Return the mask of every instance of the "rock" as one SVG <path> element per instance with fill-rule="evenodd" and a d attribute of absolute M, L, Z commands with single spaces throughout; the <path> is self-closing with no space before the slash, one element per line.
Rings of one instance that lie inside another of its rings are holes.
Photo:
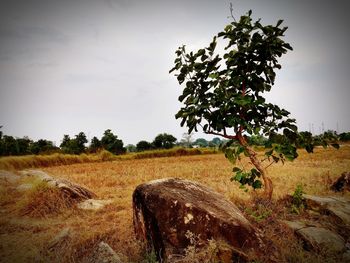
<path fill-rule="evenodd" d="M 90 258 L 89 258 L 84 262 L 87 263 L 120 263 L 122 262 L 119 257 L 116 253 L 109 245 L 104 242 L 100 242 L 95 248 Z"/>
<path fill-rule="evenodd" d="M 77 206 L 79 208 L 85 210 L 97 210 L 101 209 L 107 205 L 113 202 L 111 201 L 113 200 L 102 200 L 88 199 L 84 201 L 79 203 Z"/>
<path fill-rule="evenodd" d="M 335 252 L 341 252 L 345 250 L 345 243 L 343 238 L 339 235 L 329 230 L 324 228 L 312 227 L 308 227 L 297 230 L 296 233 L 305 243 L 307 249 L 312 250 L 310 249 L 317 250 L 323 249 L 325 250 Z"/>
<path fill-rule="evenodd" d="M 76 184 L 64 179 L 56 179 L 44 172 L 39 170 L 23 170 L 25 171 L 21 171 L 21 174 L 25 176 L 32 176 L 37 178 L 38 179 L 48 183 L 48 185 L 52 186 L 53 187 L 57 187 L 62 191 L 68 194 L 74 199 L 82 199 L 80 200 L 90 199 L 97 196 L 95 194 L 86 188 L 82 186 Z"/>
<path fill-rule="evenodd" d="M 223 241 L 234 248 L 236 260 L 238 258 L 243 262 L 248 260 L 245 252 L 251 250 L 260 251 L 261 240 L 253 227 L 234 204 L 226 200 L 225 197 L 202 185 L 190 181 L 178 179 L 161 179 L 142 184 L 137 187 L 133 194 L 133 217 L 134 227 L 137 238 L 148 242 L 149 247 L 154 248 L 158 258 L 158 260 L 171 261 L 172 255 L 179 255 L 183 254 L 185 249 L 192 244 L 194 238 L 197 247 L 206 244 L 211 239 Z"/>
<path fill-rule="evenodd" d="M 2 180 L 9 183 L 15 183 L 19 181 L 20 178 L 21 177 L 11 172 L 3 170 L 0 170 L 0 180 Z"/>
<path fill-rule="evenodd" d="M 69 242 L 71 239 L 73 235 L 73 233 L 71 229 L 67 227 L 68 228 L 65 228 L 61 231 L 49 242 L 48 246 L 48 250 L 51 251 L 64 248 L 68 246 Z"/>
<path fill-rule="evenodd" d="M 344 172 L 333 184 L 330 189 L 336 192 L 347 190 L 348 192 L 350 189 L 350 172 Z"/>
<path fill-rule="evenodd" d="M 17 190 L 22 192 L 30 190 L 34 188 L 34 185 L 32 184 L 22 184 L 16 187 Z"/>
<path fill-rule="evenodd" d="M 286 224 L 289 228 L 295 231 L 299 230 L 308 226 L 303 222 L 299 221 L 290 221 L 284 220 L 280 222 Z"/>
<path fill-rule="evenodd" d="M 341 221 L 346 225 L 350 227 L 350 199 L 348 199 L 344 197 L 321 197 L 309 195 L 303 195 L 307 208 L 326 213 L 331 215 Z"/>

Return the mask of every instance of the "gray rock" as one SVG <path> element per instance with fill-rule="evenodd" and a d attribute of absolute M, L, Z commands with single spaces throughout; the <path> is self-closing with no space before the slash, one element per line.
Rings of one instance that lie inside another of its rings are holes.
<path fill-rule="evenodd" d="M 86 188 L 77 184 L 76 184 L 64 179 L 57 179 L 40 170 L 25 170 L 20 172 L 24 176 L 31 176 L 37 179 L 47 183 L 49 186 L 58 188 L 62 191 L 70 195 L 71 198 L 80 200 L 84 200 L 96 197 L 96 194 L 95 194 Z"/>
<path fill-rule="evenodd" d="M 284 221 L 280 221 L 285 224 L 290 228 L 295 231 L 296 231 L 303 228 L 307 227 L 307 226 L 304 222 L 298 221 L 292 221 L 282 220 Z"/>
<path fill-rule="evenodd" d="M 308 249 L 321 250 L 319 249 L 335 252 L 341 252 L 345 250 L 345 243 L 343 238 L 339 235 L 329 230 L 324 228 L 312 227 L 308 227 L 297 230 L 296 233 L 306 244 Z"/>
<path fill-rule="evenodd" d="M 122 263 L 122 262 L 119 257 L 116 253 L 108 244 L 104 242 L 100 242 L 95 248 L 90 258 L 89 258 L 84 262 L 87 263 Z"/>
<path fill-rule="evenodd" d="M 322 211 L 333 216 L 338 219 L 342 221 L 345 225 L 350 226 L 350 199 L 343 197 L 321 197 L 309 195 L 302 195 L 304 196 L 307 207 L 307 208 L 312 209 L 318 211 Z"/>
<path fill-rule="evenodd" d="M 88 199 L 81 202 L 76 206 L 79 208 L 85 210 L 97 210 L 101 209 L 107 205 L 113 202 L 111 201 L 113 200 L 102 200 Z"/>

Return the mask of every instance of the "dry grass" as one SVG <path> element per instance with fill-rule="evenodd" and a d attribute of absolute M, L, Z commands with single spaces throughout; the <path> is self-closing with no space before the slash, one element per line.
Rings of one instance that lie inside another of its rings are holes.
<path fill-rule="evenodd" d="M 60 190 L 59 188 L 50 186 L 45 182 L 41 181 L 43 182 L 38 183 L 31 189 L 25 193 L 18 204 L 19 208 L 19 214 L 22 216 L 38 217 L 45 218 L 49 216 L 56 215 L 62 211 L 68 208 L 72 208 L 76 204 L 76 200 L 74 200 L 66 193 Z"/>
<path fill-rule="evenodd" d="M 17 170 L 29 168 L 48 167 L 62 165 L 67 165 L 81 163 L 90 163 L 110 161 L 153 158 L 177 156 L 185 156 L 217 153 L 217 150 L 204 148 L 200 149 L 178 148 L 171 148 L 173 149 L 157 150 L 153 150 L 135 153 L 131 153 L 122 155 L 115 155 L 105 150 L 103 150 L 96 154 L 83 154 L 79 155 L 65 154 L 61 154 L 57 153 L 49 155 L 36 155 L 16 156 L 0 157 L 0 170 Z"/>
<path fill-rule="evenodd" d="M 244 208 L 250 201 L 252 192 L 246 193 L 240 189 L 238 184 L 230 181 L 232 167 L 222 154 L 212 154 L 148 159 L 137 159 L 133 156 L 130 160 L 105 162 L 83 163 L 42 168 L 47 172 L 56 177 L 63 178 L 85 186 L 96 194 L 99 199 L 112 199 L 112 203 L 99 211 L 83 211 L 72 208 L 68 205 L 59 208 L 58 212 L 50 213 L 48 217 L 44 218 L 39 217 L 19 216 L 18 207 L 25 195 L 13 189 L 7 184 L 2 184 L 0 190 L 1 197 L 6 197 L 7 202 L 1 202 L 0 217 L 0 258 L 6 262 L 32 262 L 36 260 L 46 262 L 78 262 L 87 255 L 98 241 L 105 241 L 127 262 L 140 262 L 144 257 L 142 246 L 134 238 L 132 222 L 132 207 L 131 198 L 133 191 L 137 185 L 154 179 L 172 177 L 182 178 L 196 181 L 208 186 L 221 193 Z M 299 158 L 293 162 L 289 162 L 284 165 L 277 165 L 269 167 L 269 173 L 273 181 L 275 189 L 273 197 L 274 202 L 288 194 L 293 192 L 297 184 L 301 183 L 305 192 L 309 194 L 328 195 L 333 193 L 329 191 L 329 183 L 337 178 L 342 172 L 350 170 L 350 146 L 343 146 L 340 150 L 328 149 L 316 149 L 315 154 L 308 154 L 302 151 Z M 301 258 L 316 258 L 305 254 L 291 233 L 286 233 L 282 226 L 276 223 L 277 217 L 286 217 L 288 212 L 283 205 L 273 205 L 269 207 L 255 208 L 260 210 L 269 209 L 274 217 L 268 216 L 262 220 L 271 220 L 271 224 L 265 232 L 271 241 L 271 246 L 275 247 L 276 257 L 280 257 L 281 253 L 290 258 L 290 262 L 296 262 Z M 69 250 L 47 252 L 46 247 L 49 241 L 65 227 L 70 227 L 74 233 Z M 41 192 L 37 191 L 33 196 L 33 205 L 41 202 L 35 198 L 42 199 Z M 55 194 L 50 193 L 47 199 L 51 199 Z M 259 221 L 257 225 L 265 223 L 270 221 Z M 248 165 L 248 160 L 243 160 L 244 165 Z M 245 211 L 246 215 L 251 218 L 249 212 Z"/>

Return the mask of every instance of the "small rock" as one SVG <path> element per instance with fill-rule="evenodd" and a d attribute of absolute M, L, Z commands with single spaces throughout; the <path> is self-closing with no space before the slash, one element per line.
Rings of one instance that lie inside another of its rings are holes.
<path fill-rule="evenodd" d="M 20 178 L 21 177 L 17 175 L 8 171 L 0 170 L 0 180 L 3 180 L 9 183 L 14 183 L 18 182 L 18 181 Z"/>
<path fill-rule="evenodd" d="M 305 241 L 306 244 L 308 249 L 313 249 L 315 250 L 324 249 L 335 252 L 342 252 L 345 248 L 345 243 L 343 238 L 339 235 L 329 230 L 324 228 L 312 227 L 305 227 L 307 228 L 303 228 L 296 231 L 296 234 L 301 237 L 301 239 Z"/>
<path fill-rule="evenodd" d="M 34 188 L 34 185 L 32 184 L 22 184 L 16 187 L 17 190 L 22 192 L 30 190 Z"/>
<path fill-rule="evenodd" d="M 77 206 L 79 208 L 85 210 L 97 210 L 101 209 L 107 205 L 113 202 L 111 201 L 113 200 L 102 200 L 88 199 L 84 201 L 79 203 Z"/>
<path fill-rule="evenodd" d="M 122 262 L 119 257 L 116 253 L 108 244 L 104 242 L 100 242 L 96 247 L 93 252 L 90 258 L 89 258 L 84 262 L 87 263 L 122 263 Z"/>
<path fill-rule="evenodd" d="M 52 187 L 56 187 L 62 191 L 70 195 L 73 199 L 80 200 L 84 200 L 96 197 L 96 195 L 92 192 L 86 188 L 77 184 L 76 184 L 64 179 L 57 179 L 42 171 L 38 170 L 25 170 L 20 172 L 24 176 L 31 176 L 40 180 L 47 183 L 48 185 Z"/>
<path fill-rule="evenodd" d="M 290 228 L 295 231 L 296 231 L 303 228 L 307 227 L 307 226 L 304 222 L 298 221 L 292 221 L 282 220 L 284 221 L 280 221 L 285 224 Z"/>
<path fill-rule="evenodd" d="M 349 191 L 350 189 L 350 172 L 344 172 L 333 184 L 330 189 L 336 192 L 344 191 L 345 190 Z"/>

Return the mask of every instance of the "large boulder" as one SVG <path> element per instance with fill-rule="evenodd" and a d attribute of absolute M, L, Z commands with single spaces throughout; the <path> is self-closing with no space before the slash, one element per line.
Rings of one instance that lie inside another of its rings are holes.
<path fill-rule="evenodd" d="M 164 260 L 171 263 L 174 255 L 184 254 L 187 247 L 193 245 L 193 239 L 196 239 L 196 246 L 205 245 L 211 239 L 223 241 L 232 247 L 234 252 L 230 261 L 237 259 L 243 262 L 249 259 L 247 255 L 260 250 L 261 243 L 259 236 L 254 228 L 235 205 L 229 201 L 222 195 L 204 186 L 194 182 L 178 179 L 161 179 L 142 184 L 137 187 L 133 194 L 133 218 L 135 231 L 137 238 L 147 242 L 154 250 L 159 260 Z"/>

